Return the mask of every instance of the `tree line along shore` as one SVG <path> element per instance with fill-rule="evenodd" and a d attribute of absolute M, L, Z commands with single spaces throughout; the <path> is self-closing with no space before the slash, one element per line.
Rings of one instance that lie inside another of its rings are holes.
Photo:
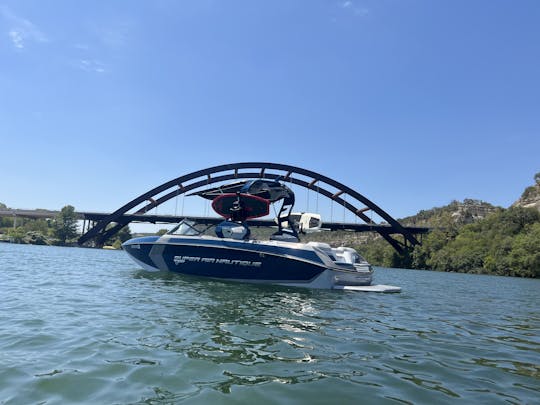
<path fill-rule="evenodd" d="M 540 172 L 534 176 L 535 184 L 526 188 L 519 199 L 509 208 L 496 207 L 486 202 L 470 199 L 452 202 L 445 206 L 421 211 L 416 215 L 398 220 L 405 226 L 429 226 L 434 230 L 422 237 L 421 245 L 407 248 L 403 254 L 398 254 L 385 240 L 375 233 L 325 232 L 307 235 L 302 239 L 323 241 L 335 246 L 344 245 L 355 247 L 373 265 L 404 268 L 536 278 L 540 278 Z M 14 226 L 12 218 L 0 218 L 0 241 L 48 245 L 75 245 L 78 237 L 77 222 L 74 206 L 64 206 L 55 219 L 18 219 L 18 225 Z M 119 249 L 122 243 L 132 237 L 128 225 L 105 244 Z M 0 203 L 0 209 L 6 209 L 5 204 Z M 158 231 L 161 235 L 165 230 Z"/>
<path fill-rule="evenodd" d="M 7 242 L 25 244 L 65 246 L 76 246 L 78 237 L 80 236 L 77 225 L 78 221 L 74 206 L 68 205 L 62 208 L 55 218 L 49 219 L 16 218 L 15 222 L 10 218 L 0 218 L 0 241 Z M 122 243 L 132 237 L 129 226 L 126 226 L 104 244 L 119 249 Z M 0 202 L 0 209 L 4 210 L 8 207 Z"/>

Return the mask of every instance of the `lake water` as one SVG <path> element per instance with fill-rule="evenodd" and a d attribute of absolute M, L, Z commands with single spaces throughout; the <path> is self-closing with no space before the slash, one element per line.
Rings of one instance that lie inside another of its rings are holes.
<path fill-rule="evenodd" d="M 401 294 L 384 294 L 312 290 L 200 280 L 167 273 L 144 273 L 121 251 L 0 244 L 0 404 L 55 404 L 76 403 L 133 404 L 208 403 L 305 404 L 412 403 L 417 404 L 486 403 L 540 403 L 540 280 L 536 280 L 378 268 L 375 282 L 402 286 Z"/>

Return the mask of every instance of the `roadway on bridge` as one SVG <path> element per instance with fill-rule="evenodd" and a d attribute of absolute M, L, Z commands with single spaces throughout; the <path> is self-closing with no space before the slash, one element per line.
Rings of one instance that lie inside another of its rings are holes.
<path fill-rule="evenodd" d="M 185 216 L 162 215 L 142 214 L 124 214 L 119 218 L 119 222 L 126 223 L 134 222 L 139 223 L 165 224 L 178 223 L 182 220 L 188 218 L 204 224 L 218 224 L 224 220 L 220 217 L 207 217 Z M 391 232 L 392 228 L 387 224 L 365 224 L 330 222 L 323 222 L 322 228 L 331 231 L 342 230 L 358 232 Z M 0 210 L 0 217 L 15 217 L 37 219 L 54 219 L 61 211 L 49 210 L 6 209 L 8 210 Z M 98 222 L 108 217 L 110 213 L 84 212 L 75 212 L 79 220 L 93 221 Z M 270 219 L 266 220 L 248 220 L 249 226 L 262 227 L 278 226 L 275 221 Z M 417 234 L 424 234 L 429 232 L 430 228 L 424 227 L 414 227 L 406 226 L 404 228 L 411 232 Z"/>

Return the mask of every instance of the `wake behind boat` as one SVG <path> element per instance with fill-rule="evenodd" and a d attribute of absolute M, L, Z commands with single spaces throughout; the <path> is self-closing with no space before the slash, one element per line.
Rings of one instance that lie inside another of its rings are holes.
<path fill-rule="evenodd" d="M 289 188 L 278 181 L 260 179 L 226 185 L 195 193 L 201 197 L 212 200 L 212 208 L 226 220 L 215 226 L 209 226 L 185 219 L 166 235 L 135 238 L 124 243 L 123 248 L 140 266 L 149 271 L 171 271 L 196 276 L 233 281 L 328 289 L 363 290 L 386 292 L 398 292 L 400 287 L 384 286 L 372 286 L 373 273 L 372 266 L 353 249 L 349 247 L 332 248 L 329 244 L 317 242 L 301 243 L 298 234 L 319 231 L 321 226 L 320 216 L 316 214 L 291 214 L 294 203 L 294 194 Z M 251 237 L 248 220 L 268 215 L 270 203 L 282 202 L 276 221 L 278 230 L 267 240 L 259 240 Z"/>

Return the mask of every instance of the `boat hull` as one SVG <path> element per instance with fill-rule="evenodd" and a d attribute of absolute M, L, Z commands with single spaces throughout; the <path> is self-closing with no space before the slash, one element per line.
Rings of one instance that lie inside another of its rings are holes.
<path fill-rule="evenodd" d="M 371 284 L 371 274 L 358 273 L 352 265 L 341 269 L 337 266 L 331 266 L 314 249 L 304 248 L 302 244 L 290 243 L 266 243 L 255 241 L 241 241 L 213 238 L 186 237 L 174 238 L 147 237 L 130 240 L 123 245 L 126 252 L 140 265 L 147 270 L 160 271 L 170 271 L 195 276 L 226 280 L 256 283 L 263 283 L 314 288 L 332 288 L 335 284 L 366 285 Z"/>

